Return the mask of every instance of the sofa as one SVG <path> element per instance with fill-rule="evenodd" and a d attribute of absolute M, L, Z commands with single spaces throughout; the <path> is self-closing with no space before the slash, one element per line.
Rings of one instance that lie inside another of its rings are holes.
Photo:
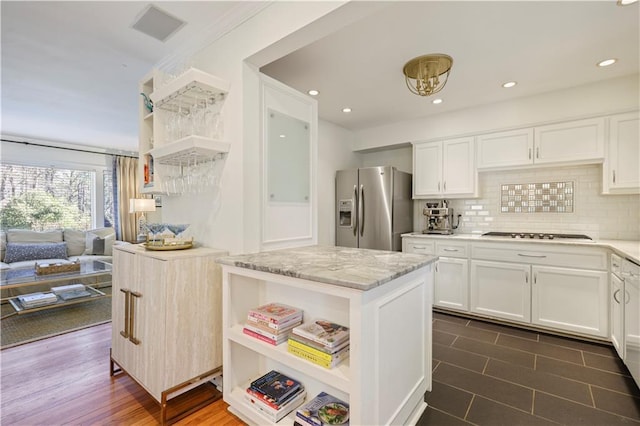
<path fill-rule="evenodd" d="M 37 231 L 22 229 L 12 229 L 0 231 L 0 269 L 5 269 L 23 267 L 35 267 L 35 263 L 68 263 L 76 260 L 93 259 L 112 263 L 112 246 L 119 243 L 115 239 L 115 230 L 111 228 L 99 228 L 86 231 L 70 229 L 43 231 Z"/>

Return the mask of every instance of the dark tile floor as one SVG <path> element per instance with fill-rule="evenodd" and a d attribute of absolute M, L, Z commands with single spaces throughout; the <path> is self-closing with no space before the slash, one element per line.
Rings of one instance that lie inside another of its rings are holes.
<path fill-rule="evenodd" d="M 640 391 L 612 346 L 550 335 L 472 319 L 434 312 L 433 318 L 433 389 L 425 395 L 428 407 L 419 422 L 419 426 L 450 425 L 598 425 L 640 425 Z"/>

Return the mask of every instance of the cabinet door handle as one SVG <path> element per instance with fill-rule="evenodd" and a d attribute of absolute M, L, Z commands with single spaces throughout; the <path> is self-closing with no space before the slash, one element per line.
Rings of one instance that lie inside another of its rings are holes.
<path fill-rule="evenodd" d="M 443 188 L 445 192 L 446 190 L 446 181 L 444 181 Z"/>
<path fill-rule="evenodd" d="M 438 183 L 438 192 L 440 192 L 440 180 Z"/>
<path fill-rule="evenodd" d="M 529 272 L 525 272 L 525 283 L 527 283 L 528 285 L 529 281 Z"/>
<path fill-rule="evenodd" d="M 445 248 L 442 250 L 449 252 L 456 252 L 460 251 L 458 249 L 450 248 Z"/>
<path fill-rule="evenodd" d="M 536 147 L 536 158 L 539 159 L 539 147 Z"/>
<path fill-rule="evenodd" d="M 613 294 L 613 299 L 614 299 L 616 303 L 620 304 L 621 303 L 619 299 L 615 296 L 620 292 L 620 289 L 616 290 Z"/>
<path fill-rule="evenodd" d="M 530 147 L 528 150 L 528 159 L 532 159 L 532 150 Z"/>
<path fill-rule="evenodd" d="M 129 328 L 129 341 L 136 345 L 141 344 L 140 340 L 136 339 L 134 336 L 135 313 L 135 303 L 132 298 L 130 303 Z M 130 296 L 137 298 L 143 297 L 141 296 L 143 295 L 137 292 L 131 291 Z"/>
<path fill-rule="evenodd" d="M 524 257 L 537 258 L 545 258 L 548 256 L 544 255 L 534 255 L 524 254 L 518 253 L 518 256 Z"/>
<path fill-rule="evenodd" d="M 616 174 L 614 169 L 613 171 L 613 182 L 615 185 L 616 181 Z"/>
<path fill-rule="evenodd" d="M 439 262 L 436 262 L 435 265 L 435 270 L 437 274 L 438 271 L 438 266 Z"/>
<path fill-rule="evenodd" d="M 533 283 L 536 284 L 537 284 L 537 273 L 534 273 L 533 276 Z"/>
<path fill-rule="evenodd" d="M 130 323 L 130 316 L 129 318 L 130 310 L 130 290 L 126 289 L 120 289 L 121 292 L 124 293 L 125 300 L 124 315 L 124 330 L 120 331 L 120 335 L 128 340 L 130 331 L 129 327 Z"/>

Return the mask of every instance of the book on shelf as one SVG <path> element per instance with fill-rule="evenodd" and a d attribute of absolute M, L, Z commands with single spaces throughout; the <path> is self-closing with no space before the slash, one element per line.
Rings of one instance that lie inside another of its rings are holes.
<path fill-rule="evenodd" d="M 306 390 L 302 387 L 290 398 L 275 408 L 272 406 L 265 403 L 260 399 L 249 393 L 245 393 L 245 399 L 251 407 L 268 419 L 272 422 L 277 422 L 286 416 L 301 405 L 304 401 L 306 394 Z"/>
<path fill-rule="evenodd" d="M 243 329 L 243 333 L 247 335 L 262 341 L 270 344 L 276 346 L 287 341 L 287 335 L 285 334 L 281 336 L 278 340 L 272 339 L 256 332 L 250 329 L 245 326 Z"/>
<path fill-rule="evenodd" d="M 338 351 L 332 353 L 328 353 L 313 347 L 300 342 L 290 337 L 288 340 L 288 346 L 294 347 L 309 353 L 321 359 L 329 361 L 340 358 L 342 356 L 349 350 L 349 345 L 345 345 Z"/>
<path fill-rule="evenodd" d="M 272 370 L 259 378 L 251 382 L 250 387 L 253 390 L 272 399 L 276 404 L 280 404 L 292 394 L 297 392 L 301 388 L 303 387 L 299 381 L 275 370 Z"/>
<path fill-rule="evenodd" d="M 33 293 L 21 296 L 18 297 L 19 302 L 26 308 L 43 306 L 45 305 L 52 304 L 57 302 L 57 296 L 52 293 L 44 293 L 40 292 L 38 293 Z"/>
<path fill-rule="evenodd" d="M 322 367 L 330 369 L 333 368 L 349 357 L 349 347 L 346 347 L 337 353 L 333 355 L 328 359 L 315 353 L 307 351 L 298 347 L 293 346 L 289 344 L 287 348 L 288 352 Z"/>
<path fill-rule="evenodd" d="M 328 347 L 310 339 L 308 339 L 293 333 L 289 333 L 289 340 L 293 340 L 309 347 L 311 347 L 330 355 L 335 353 L 345 348 L 350 344 L 348 339 L 337 345 L 333 347 Z"/>
<path fill-rule="evenodd" d="M 276 324 L 283 324 L 297 317 L 302 317 L 302 310 L 282 303 L 270 303 L 249 310 L 248 317 Z"/>
<path fill-rule="evenodd" d="M 247 318 L 247 322 L 254 326 L 258 327 L 266 331 L 275 332 L 281 332 L 290 330 L 299 325 L 302 324 L 302 320 L 303 316 L 302 315 L 294 317 L 282 323 L 272 323 L 268 321 L 261 320 L 254 317 L 248 316 Z"/>
<path fill-rule="evenodd" d="M 265 330 L 259 327 L 257 327 L 252 324 L 247 322 L 244 327 L 256 333 L 276 341 L 282 341 L 287 339 L 291 331 L 291 329 L 284 331 L 280 331 L 276 333 L 273 333 L 274 330 Z"/>
<path fill-rule="evenodd" d="M 78 284 L 73 284 L 65 285 L 61 286 L 51 287 L 51 291 L 55 294 L 58 295 L 62 293 L 69 292 L 82 291 L 86 290 L 86 286 L 84 284 L 76 283 Z"/>
<path fill-rule="evenodd" d="M 296 410 L 296 421 L 303 425 L 323 426 L 340 424 L 345 425 L 349 425 L 349 404 L 325 392 L 322 392 Z"/>
<path fill-rule="evenodd" d="M 349 339 L 349 328 L 323 319 L 317 319 L 315 320 L 296 327 L 292 330 L 292 333 L 317 342 L 325 346 L 332 348 L 340 344 Z"/>

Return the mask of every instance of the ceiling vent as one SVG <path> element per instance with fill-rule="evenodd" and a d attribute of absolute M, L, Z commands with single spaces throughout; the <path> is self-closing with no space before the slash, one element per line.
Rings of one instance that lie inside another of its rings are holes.
<path fill-rule="evenodd" d="M 169 14 L 153 5 L 149 5 L 138 17 L 131 27 L 162 42 L 166 41 L 171 36 L 186 24 L 185 22 L 176 17 Z"/>

